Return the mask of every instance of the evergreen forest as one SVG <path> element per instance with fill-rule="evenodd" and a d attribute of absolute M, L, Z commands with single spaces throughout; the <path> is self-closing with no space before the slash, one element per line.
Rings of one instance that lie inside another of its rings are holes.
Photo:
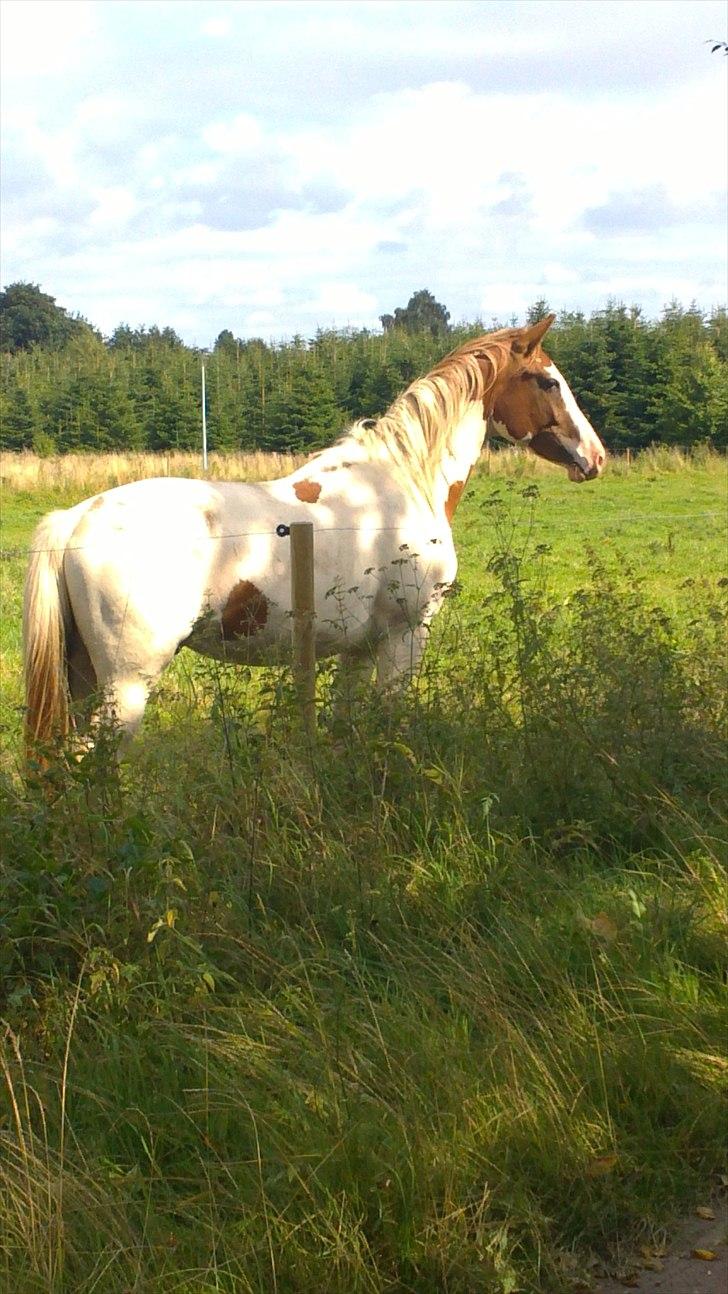
<path fill-rule="evenodd" d="M 132 328 L 122 323 L 107 339 L 80 316 L 71 316 L 35 285 L 18 283 L 0 292 L 1 448 L 39 453 L 192 450 L 200 445 L 202 362 L 206 368 L 208 447 L 218 451 L 308 451 L 329 443 L 354 419 L 379 415 L 412 380 L 469 337 L 522 321 L 515 318 L 451 326 L 448 311 L 425 290 L 414 294 L 407 306 L 381 318 L 382 331 L 321 329 L 311 339 L 298 336 L 279 342 L 239 338 L 224 328 L 209 352 L 187 346 L 172 328 Z M 728 313 L 722 308 L 707 312 L 672 301 L 656 320 L 646 318 L 639 307 L 611 301 L 592 315 L 562 310 L 548 336 L 547 351 L 568 379 L 576 397 L 611 452 L 662 443 L 687 447 L 701 442 L 725 449 L 728 438 Z M 550 307 L 541 299 L 528 310 L 528 322 L 541 317 Z"/>

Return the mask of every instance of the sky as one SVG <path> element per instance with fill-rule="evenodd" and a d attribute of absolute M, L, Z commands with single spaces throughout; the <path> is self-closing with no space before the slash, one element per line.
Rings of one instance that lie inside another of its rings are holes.
<path fill-rule="evenodd" d="M 450 310 L 452 322 L 519 318 L 540 297 L 556 309 L 592 311 L 614 297 L 656 316 L 672 297 L 707 309 L 726 302 L 727 59 L 705 42 L 727 37 L 724 0 L 366 0 L 263 0 L 4 0 L 0 9 L 2 66 L 2 284 L 30 280 L 109 335 L 117 324 L 171 326 L 190 344 L 208 347 L 224 327 L 241 337 L 283 338 L 331 327 L 379 327 L 379 319 L 426 287 Z"/>

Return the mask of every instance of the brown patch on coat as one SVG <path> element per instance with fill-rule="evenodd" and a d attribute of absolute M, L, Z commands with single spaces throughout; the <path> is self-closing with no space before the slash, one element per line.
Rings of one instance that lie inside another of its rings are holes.
<path fill-rule="evenodd" d="M 297 498 L 302 502 L 311 504 L 316 503 L 321 492 L 321 484 L 315 481 L 306 479 L 295 482 L 294 489 Z"/>
<path fill-rule="evenodd" d="M 452 520 L 461 497 L 466 485 L 466 481 L 456 481 L 450 487 L 445 505 L 445 512 L 448 522 L 452 525 Z"/>
<path fill-rule="evenodd" d="M 251 581 L 241 580 L 231 590 L 221 616 L 221 630 L 224 639 L 234 639 L 253 636 L 262 630 L 267 622 L 269 601 Z"/>
<path fill-rule="evenodd" d="M 90 503 L 88 509 L 89 513 L 103 506 L 104 502 L 103 496 L 96 496 Z"/>

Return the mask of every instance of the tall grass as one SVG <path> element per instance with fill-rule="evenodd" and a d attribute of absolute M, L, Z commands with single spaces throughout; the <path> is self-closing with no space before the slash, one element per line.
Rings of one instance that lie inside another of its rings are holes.
<path fill-rule="evenodd" d="M 13 491 L 40 492 L 60 490 L 75 494 L 111 488 L 130 481 L 158 476 L 199 477 L 203 474 L 199 454 L 178 452 L 153 454 L 149 453 L 72 454 L 44 457 L 25 451 L 20 453 L 5 452 L 0 457 L 0 486 Z M 306 461 L 307 455 L 256 452 L 252 453 L 210 454 L 208 476 L 212 480 L 260 481 L 274 479 L 289 473 Z M 620 475 L 686 471 L 693 464 L 725 466 L 725 458 L 704 446 L 691 451 L 659 445 L 635 455 L 612 455 L 607 461 L 607 471 Z M 564 471 L 524 451 L 505 447 L 485 448 L 480 465 L 480 472 L 497 476 L 534 478 Z"/>
<path fill-rule="evenodd" d="M 200 454 L 178 452 L 166 454 L 139 453 L 75 454 L 41 457 L 31 452 L 13 453 L 0 454 L 0 483 L 6 488 L 17 491 L 66 490 L 70 492 L 102 490 L 132 481 L 160 476 L 185 477 L 202 477 Z M 273 479 L 289 473 L 305 461 L 305 455 L 256 452 L 250 453 L 209 455 L 207 476 L 211 479 L 255 481 Z"/>
<path fill-rule="evenodd" d="M 451 600 L 416 687 L 396 700 L 354 694 L 334 711 L 335 681 L 325 667 L 319 672 L 320 736 L 309 749 L 286 673 L 227 672 L 195 657 L 167 675 L 134 757 L 116 770 L 112 732 L 82 761 L 59 762 L 42 787 L 4 778 L 6 861 L 0 916 L 0 968 L 5 997 L 5 1120 L 0 1114 L 0 1283 L 18 1291 L 291 1291 L 505 1294 L 580 1289 L 602 1265 L 624 1272 L 630 1250 L 705 1189 L 722 1156 L 725 1014 L 720 980 L 726 920 L 720 839 L 725 836 L 724 590 L 714 581 L 680 624 L 652 604 L 635 574 L 594 554 L 589 581 L 567 600 L 547 593 L 536 554 L 513 548 L 507 503 L 494 495 L 490 508 L 497 538 L 485 613 L 464 595 Z"/>

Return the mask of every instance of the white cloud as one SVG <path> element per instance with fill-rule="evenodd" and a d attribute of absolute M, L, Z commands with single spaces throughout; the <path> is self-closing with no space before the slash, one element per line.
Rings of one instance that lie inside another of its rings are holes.
<path fill-rule="evenodd" d="M 376 298 L 370 293 L 364 292 L 353 283 L 347 282 L 332 282 L 323 284 L 314 297 L 304 306 L 313 317 L 322 321 L 335 320 L 342 324 L 363 320 L 370 320 L 376 313 L 377 305 Z"/>
<path fill-rule="evenodd" d="M 544 264 L 542 274 L 542 282 L 546 284 L 561 285 L 577 284 L 579 280 L 579 276 L 577 272 L 574 268 L 559 262 L 548 262 Z"/>
<path fill-rule="evenodd" d="M 102 229 L 119 233 L 140 210 L 140 203 L 130 191 L 122 186 L 113 186 L 108 188 L 99 190 L 95 193 L 96 206 L 89 216 L 89 226 L 95 230 Z"/>
<path fill-rule="evenodd" d="M 14 260 L 31 264 L 36 259 L 43 259 L 48 244 L 59 233 L 59 222 L 52 217 L 36 217 L 20 224 L 16 224 L 5 229 L 3 239 L 3 258 L 6 264 Z M 11 274 L 9 278 L 16 277 Z"/>
<path fill-rule="evenodd" d="M 275 334 L 277 323 L 277 315 L 271 311 L 257 310 L 245 315 L 243 331 L 248 337 L 262 334 L 269 337 Z"/>
<path fill-rule="evenodd" d="M 117 92 L 104 92 L 88 95 L 78 103 L 72 115 L 71 126 L 85 145 L 108 147 L 117 147 L 134 136 L 147 115 L 144 105 L 134 96 Z"/>
<path fill-rule="evenodd" d="M 227 155 L 237 156 L 258 149 L 262 140 L 262 130 L 258 121 L 248 113 L 239 113 L 230 121 L 222 121 L 208 125 L 201 132 L 203 141 L 215 152 Z"/>
<path fill-rule="evenodd" d="M 724 251 L 719 201 L 726 157 L 725 96 L 717 60 L 686 46 L 688 16 L 695 29 L 720 7 L 703 4 L 621 6 L 621 24 L 614 24 L 614 5 L 592 2 L 587 24 L 580 5 L 434 3 L 420 7 L 413 25 L 411 5 L 247 4 L 128 5 L 11 0 L 6 127 L 4 262 L 8 279 L 31 278 L 109 330 L 121 319 L 168 323 L 203 343 L 227 325 L 279 335 L 337 322 L 370 323 L 428 285 L 456 317 L 520 313 L 541 292 L 558 305 L 588 308 L 619 292 L 653 310 L 674 294 L 711 303 L 724 294 Z M 199 32 L 220 42 L 200 54 Z M 17 76 L 31 58 L 39 77 Z"/>
<path fill-rule="evenodd" d="M 184 186 L 194 186 L 207 189 L 218 182 L 222 173 L 222 164 L 218 161 L 205 161 L 181 168 L 173 173 L 173 178 L 176 184 Z"/>
<path fill-rule="evenodd" d="M 75 185 L 79 178 L 76 158 L 78 141 L 72 130 L 67 127 L 42 128 L 36 116 L 32 113 L 10 110 L 4 117 L 4 131 L 6 148 L 15 162 L 21 158 L 23 164 L 33 161 L 39 163 L 45 174 L 47 181 L 61 189 L 68 185 Z M 11 178 L 11 172 L 5 167 L 5 183 Z M 52 192 L 46 188 L 49 199 Z"/>
<path fill-rule="evenodd" d="M 2 24 L 2 78 L 39 78 L 51 75 L 66 74 L 83 63 L 90 45 L 98 33 L 96 6 L 91 0 L 3 0 L 1 16 Z"/>
<path fill-rule="evenodd" d="M 231 27 L 230 19 L 220 17 L 210 19 L 201 25 L 200 30 L 202 34 L 214 38 L 221 38 L 226 36 L 230 33 Z"/>
<path fill-rule="evenodd" d="M 285 141 L 298 183 L 317 179 L 338 180 L 364 202 L 391 201 L 420 193 L 419 213 L 431 229 L 472 227 L 476 207 L 493 204 L 504 197 L 503 174 L 518 170 L 530 192 L 539 227 L 555 232 L 571 225 L 586 208 L 605 200 L 614 185 L 660 183 L 678 199 L 689 191 L 695 201 L 721 186 L 715 158 L 724 156 L 725 124 L 715 120 L 716 95 L 712 87 L 700 85 L 667 94 L 636 111 L 635 102 L 584 104 L 576 114 L 569 98 L 556 94 L 478 95 L 464 85 L 442 83 L 380 97 L 366 106 L 356 122 L 326 131 L 300 133 Z M 713 127 L 707 131 L 697 124 L 713 117 Z"/>

